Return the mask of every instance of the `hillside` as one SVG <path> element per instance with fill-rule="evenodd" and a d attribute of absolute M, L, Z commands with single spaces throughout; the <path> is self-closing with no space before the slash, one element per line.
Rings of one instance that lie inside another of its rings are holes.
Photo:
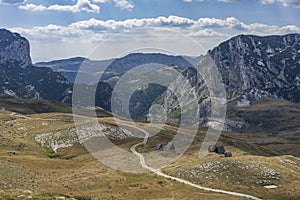
<path fill-rule="evenodd" d="M 276 36 L 266 36 L 262 37 L 253 35 L 240 35 L 222 43 L 217 47 L 210 51 L 208 53 L 213 59 L 222 75 L 222 78 L 227 89 L 227 95 L 229 99 L 231 99 L 242 96 L 247 100 L 252 101 L 258 100 L 262 96 L 273 97 L 300 103 L 299 89 L 300 91 L 300 65 L 299 61 L 300 57 L 300 34 L 288 34 L 290 35 Z"/>
<path fill-rule="evenodd" d="M 2 110 L 6 110 L 22 114 L 28 114 L 47 113 L 51 113 L 55 112 L 60 113 L 71 113 L 71 108 L 66 105 L 63 103 L 55 101 L 35 100 L 29 100 L 17 98 L 12 96 L 0 95 L 0 107 Z"/>
<path fill-rule="evenodd" d="M 44 99 L 60 101 L 65 101 L 70 93 L 71 85 L 62 75 L 47 68 L 39 68 L 32 65 L 30 55 L 29 42 L 18 34 L 2 29 L 0 31 L 0 94 L 4 94 L 29 99 Z"/>
<path fill-rule="evenodd" d="M 197 67 L 198 71 L 205 69 L 208 59 L 218 71 L 223 82 L 229 109 L 234 103 L 236 107 L 247 107 L 260 102 L 265 98 L 270 98 L 298 103 L 300 99 L 299 95 L 300 87 L 299 79 L 300 75 L 300 67 L 299 63 L 300 53 L 300 34 L 290 34 L 281 36 L 269 36 L 239 35 L 224 42 L 208 52 L 208 54 L 202 59 Z M 205 77 L 199 76 L 196 69 L 189 68 L 183 71 L 183 77 L 179 77 L 176 81 L 178 84 L 177 88 L 181 89 L 182 96 L 192 95 L 192 90 L 183 90 L 191 85 L 198 94 L 199 104 L 199 116 L 206 125 L 210 123 L 209 118 L 211 111 L 211 100 L 209 97 L 209 92 Z M 171 93 L 167 92 L 164 96 L 164 100 L 167 105 L 167 109 L 174 113 L 180 104 Z M 234 126 L 238 127 L 240 123 L 233 124 L 230 115 L 226 123 L 226 128 L 229 129 Z M 258 119 L 255 124 L 257 127 L 260 123 Z M 175 115 L 177 119 L 180 117 Z M 218 121 L 210 121 L 216 123 Z"/>
<path fill-rule="evenodd" d="M 1 164 L 0 181 L 0 198 L 8 198 L 15 199 L 32 197 L 38 199 L 51 199 L 55 198 L 76 199 L 86 198 L 97 199 L 122 199 L 126 198 L 137 199 L 140 191 L 145 192 L 144 198 L 168 198 L 170 191 L 175 198 L 197 198 L 200 194 L 203 199 L 239 199 L 232 196 L 215 193 L 209 193 L 166 179 L 155 176 L 149 173 L 140 174 L 136 175 L 113 170 L 94 159 L 80 143 L 77 138 L 71 114 L 61 113 L 49 113 L 29 115 L 24 115 L 0 110 L 0 130 L 1 134 L 0 139 L 1 144 L 0 151 Z M 225 158 L 221 155 L 209 154 L 204 160 L 197 157 L 198 152 L 205 129 L 201 129 L 198 133 L 194 142 L 184 156 L 163 170 L 168 174 L 186 179 L 199 184 L 215 188 L 232 190 L 268 199 L 281 198 L 297 199 L 300 194 L 296 189 L 299 172 L 299 159 L 291 156 L 268 157 L 276 155 L 275 151 L 264 149 L 266 147 L 253 143 L 246 142 L 252 140 L 258 141 L 259 137 L 251 135 L 241 135 L 228 132 L 222 136 L 219 145 L 224 145 L 227 150 L 233 152 L 234 158 Z M 139 143 L 140 139 L 130 137 L 129 132 L 134 133 L 134 129 L 125 130 L 115 125 L 113 118 L 105 118 L 98 119 L 108 137 L 119 147 L 127 151 L 133 144 Z M 146 147 L 140 146 L 137 151 L 144 152 L 154 151 L 157 143 L 165 144 L 172 139 L 176 131 L 176 127 L 165 126 L 164 130 L 150 139 Z M 268 189 L 263 186 L 275 185 L 278 189 Z M 137 127 L 143 128 L 146 124 L 138 123 Z M 257 155 L 253 155 L 252 150 L 255 150 Z M 95 140 L 92 136 L 89 140 Z"/>

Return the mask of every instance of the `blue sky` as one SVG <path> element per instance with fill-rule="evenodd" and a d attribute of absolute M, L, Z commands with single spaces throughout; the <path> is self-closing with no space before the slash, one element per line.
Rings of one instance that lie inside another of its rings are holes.
<path fill-rule="evenodd" d="M 31 54 L 34 61 L 50 60 L 76 56 L 86 56 L 95 59 L 103 59 L 121 56 L 129 52 L 147 49 L 153 49 L 181 54 L 197 56 L 212 48 L 221 42 L 238 34 L 253 34 L 262 35 L 296 33 L 300 33 L 300 0 L 43 0 L 0 0 L 0 27 L 6 28 L 15 32 L 19 32 L 29 40 L 31 45 Z"/>

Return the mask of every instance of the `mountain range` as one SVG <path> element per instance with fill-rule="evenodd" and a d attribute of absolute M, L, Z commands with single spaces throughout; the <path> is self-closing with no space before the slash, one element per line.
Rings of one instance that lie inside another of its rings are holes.
<path fill-rule="evenodd" d="M 29 42 L 18 34 L 0 29 L 0 68 L 1 72 L 0 93 L 27 99 L 41 99 L 61 101 L 71 104 L 72 85 L 75 81 L 77 73 L 81 73 L 85 78 L 81 81 L 75 82 L 85 88 L 91 85 L 99 84 L 96 95 L 96 105 L 110 111 L 110 100 L 114 86 L 120 78 L 128 71 L 140 65 L 144 65 L 153 63 L 171 66 L 184 76 L 180 78 L 192 80 L 192 87 L 197 91 L 200 99 L 199 117 L 204 119 L 205 125 L 211 112 L 211 105 L 205 81 L 196 72 L 198 61 L 209 56 L 215 64 L 222 77 L 226 92 L 230 113 L 236 113 L 236 110 L 254 105 L 268 98 L 295 103 L 300 103 L 300 34 L 292 34 L 280 36 L 269 36 L 239 35 L 228 40 L 213 49 L 208 51 L 207 55 L 195 58 L 168 55 L 157 53 L 133 53 L 121 58 L 101 61 L 95 61 L 80 57 L 32 64 L 29 49 Z M 139 120 L 146 120 L 149 109 L 154 102 L 165 101 L 168 108 L 169 115 L 178 123 L 180 119 L 179 104 L 175 97 L 169 94 L 167 90 L 154 84 L 148 84 L 145 88 L 135 93 L 131 99 L 130 106 L 132 118 Z M 237 119 L 235 114 L 234 121 L 228 116 L 225 127 L 230 130 L 245 131 L 245 127 L 249 126 L 242 116 Z M 184 91 L 186 82 L 182 80 L 176 80 L 182 89 L 182 94 L 188 95 L 189 91 Z"/>

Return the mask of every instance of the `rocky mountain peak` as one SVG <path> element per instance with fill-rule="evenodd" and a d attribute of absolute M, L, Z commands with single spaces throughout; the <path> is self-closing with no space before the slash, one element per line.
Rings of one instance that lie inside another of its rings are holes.
<path fill-rule="evenodd" d="M 41 68 L 33 66 L 31 60 L 29 42 L 18 34 L 4 29 L 0 29 L 0 94 L 2 94 L 29 99 L 37 99 L 60 100 L 58 101 L 64 100 L 66 96 L 70 95 L 70 84 L 61 74 L 54 72 L 49 68 Z"/>
<path fill-rule="evenodd" d="M 289 35 L 277 36 L 268 36 L 240 35 L 222 43 L 219 46 L 208 52 L 215 62 L 221 74 L 227 90 L 227 94 L 230 99 L 235 98 L 244 94 L 248 99 L 256 99 L 261 96 L 265 96 L 279 98 L 295 102 L 300 102 L 299 89 L 300 91 L 300 34 L 287 34 Z"/>
<path fill-rule="evenodd" d="M 32 64 L 32 63 L 30 55 L 30 46 L 28 40 L 23 37 L 22 37 L 17 33 L 13 33 L 5 29 L 0 29 L 0 62 L 4 64 L 9 61 L 10 62 L 14 62 L 18 63 L 22 68 L 33 65 Z"/>

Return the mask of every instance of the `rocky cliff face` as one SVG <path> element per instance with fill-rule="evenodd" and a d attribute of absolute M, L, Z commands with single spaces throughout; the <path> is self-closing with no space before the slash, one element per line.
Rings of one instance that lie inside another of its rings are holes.
<path fill-rule="evenodd" d="M 37 99 L 60 100 L 66 99 L 70 92 L 70 84 L 61 74 L 54 72 L 48 68 L 39 68 L 32 65 L 30 55 L 29 42 L 18 34 L 4 29 L 0 29 L 0 94 L 4 94 L 29 99 Z"/>
<path fill-rule="evenodd" d="M 222 76 L 227 91 L 227 95 L 230 100 L 238 97 L 242 97 L 244 102 L 258 100 L 262 97 L 271 97 L 278 98 L 295 102 L 300 102 L 300 34 L 289 34 L 291 35 L 279 36 L 270 36 L 262 37 L 250 35 L 241 35 L 233 38 L 223 43 L 207 53 L 212 57 L 218 68 Z"/>
<path fill-rule="evenodd" d="M 248 107 L 260 101 L 264 98 L 269 97 L 299 103 L 300 99 L 300 34 L 291 34 L 282 36 L 270 36 L 262 37 L 250 35 L 240 35 L 222 43 L 219 46 L 208 52 L 207 56 L 211 58 L 222 77 L 226 93 L 229 109 Z M 198 114 L 205 124 L 209 123 L 208 117 L 211 112 L 211 103 L 206 83 L 201 76 L 199 76 L 194 68 L 188 68 L 182 73 L 185 77 L 180 77 L 175 81 L 181 84 L 177 85 L 182 92 L 182 96 L 188 96 L 192 92 L 185 89 L 187 84 L 191 84 L 194 89 L 198 93 L 200 101 L 199 102 L 200 108 Z M 179 102 L 168 91 L 165 96 L 166 107 L 170 113 L 174 112 L 179 106 Z M 241 117 L 239 122 L 228 118 L 226 122 L 227 129 L 241 130 L 241 124 L 246 125 Z"/>
<path fill-rule="evenodd" d="M 12 33 L 9 31 L 4 29 L 0 29 L 0 63 L 12 62 L 16 62 L 20 64 L 21 68 L 22 67 L 30 66 L 32 64 L 30 54 L 30 48 L 29 43 L 26 39 L 22 37 L 17 33 Z"/>

